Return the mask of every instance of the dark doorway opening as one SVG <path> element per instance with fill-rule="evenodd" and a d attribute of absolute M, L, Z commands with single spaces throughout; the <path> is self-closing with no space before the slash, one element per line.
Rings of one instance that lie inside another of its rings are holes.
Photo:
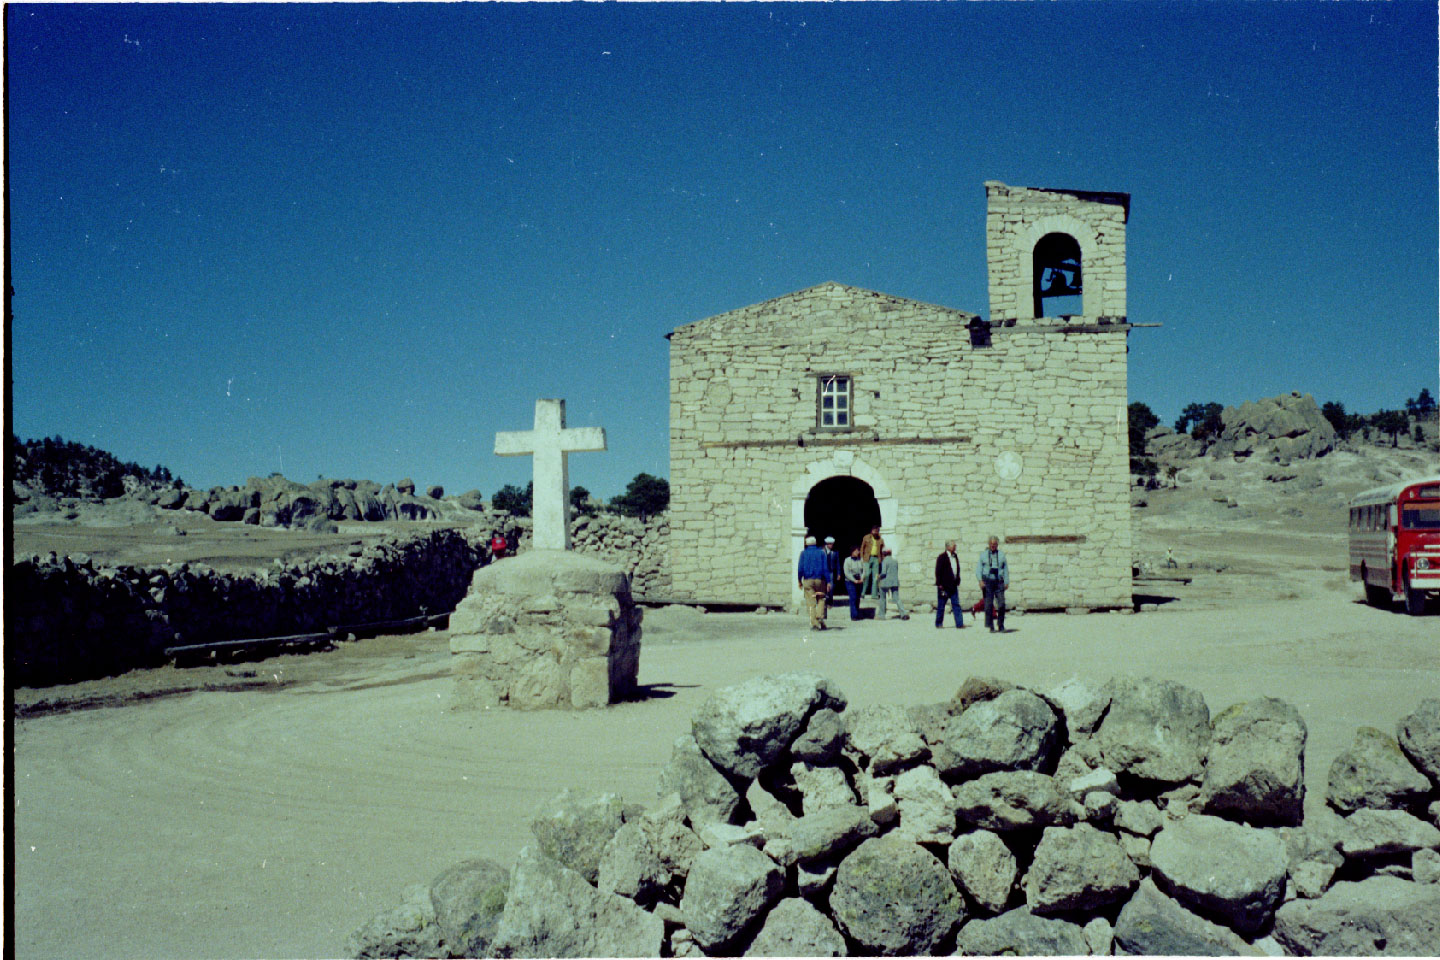
<path fill-rule="evenodd" d="M 823 544 L 825 536 L 833 536 L 836 540 L 836 550 L 845 558 L 855 546 L 859 546 L 864 536 L 881 523 L 880 509 L 873 490 L 867 483 L 850 476 L 835 476 L 817 483 L 808 494 L 804 509 L 804 520 L 808 534 L 816 537 L 818 543 Z"/>

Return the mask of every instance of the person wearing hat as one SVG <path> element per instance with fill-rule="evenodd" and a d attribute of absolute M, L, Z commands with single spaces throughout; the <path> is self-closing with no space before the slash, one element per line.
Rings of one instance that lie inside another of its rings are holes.
<path fill-rule="evenodd" d="M 835 538 L 831 536 L 826 536 L 823 542 L 823 547 L 829 567 L 829 573 L 826 581 L 827 607 L 833 606 L 834 591 L 836 583 L 841 577 L 841 566 L 842 560 L 835 547 Z"/>
<path fill-rule="evenodd" d="M 814 536 L 807 536 L 804 541 L 805 545 L 799 557 L 797 567 L 797 578 L 801 589 L 805 595 L 811 630 L 821 630 L 826 629 L 824 622 L 827 596 L 826 585 L 829 575 L 830 566 L 823 549 L 817 546 Z"/>

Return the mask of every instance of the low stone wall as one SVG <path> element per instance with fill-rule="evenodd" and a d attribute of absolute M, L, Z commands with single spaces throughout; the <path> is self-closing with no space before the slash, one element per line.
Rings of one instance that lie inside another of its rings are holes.
<path fill-rule="evenodd" d="M 476 571 L 468 594 L 450 618 L 450 644 L 454 680 L 453 709 L 478 709 L 501 705 L 522 709 L 601 707 L 633 696 L 637 685 L 642 611 L 633 603 L 628 577 L 620 568 L 575 552 L 544 550 L 507 558 Z"/>
<path fill-rule="evenodd" d="M 670 528 L 667 516 L 663 513 L 645 520 L 608 514 L 572 518 L 570 530 L 573 551 L 595 556 L 622 569 L 630 576 L 632 593 L 639 600 L 670 598 L 671 592 L 670 565 L 668 555 Z M 512 518 L 507 513 L 495 517 L 488 517 L 478 525 L 483 529 L 488 522 L 490 530 L 501 530 L 522 553 L 531 547 L 531 522 L 529 518 Z"/>
<path fill-rule="evenodd" d="M 325 627 L 417 616 L 423 607 L 433 613 L 449 612 L 465 594 L 472 575 L 486 557 L 482 541 L 462 531 L 450 529 L 394 539 L 364 548 L 357 557 L 323 557 L 248 575 L 225 574 L 200 564 L 105 567 L 53 556 L 13 563 L 7 583 L 6 639 L 14 683 L 29 686 L 81 680 L 160 664 L 165 646 L 323 631 Z"/>
<path fill-rule="evenodd" d="M 563 794 L 539 808 L 533 838 L 510 871 L 490 861 L 466 861 L 359 929 L 348 944 L 349 956 L 477 956 L 1208 955 L 1440 955 L 1440 699 L 1427 699 L 1390 734 L 1365 727 L 1330 769 L 1324 814 L 1304 818 L 1304 722 L 1293 706 L 1268 697 L 1236 705 L 1213 717 L 1199 692 L 1167 681 L 1118 677 L 1099 689 L 1075 680 L 1043 693 L 972 677 L 949 702 L 907 709 L 887 705 L 848 710 L 844 694 L 816 674 L 788 674 L 721 689 L 700 709 L 659 778 L 659 801 L 648 809 L 625 805 L 613 793 L 586 799 Z"/>

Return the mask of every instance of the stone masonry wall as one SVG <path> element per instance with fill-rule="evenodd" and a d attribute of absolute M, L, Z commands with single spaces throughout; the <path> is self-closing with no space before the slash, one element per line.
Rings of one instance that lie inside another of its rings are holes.
<path fill-rule="evenodd" d="M 807 493 L 821 479 L 852 475 L 870 484 L 879 502 L 883 534 L 900 562 L 903 596 L 928 598 L 935 558 L 949 537 L 961 544 L 963 601 L 979 598 L 972 567 L 989 534 L 1002 537 L 1012 570 L 1011 608 L 1127 607 L 1131 604 L 1126 413 L 1126 328 L 1096 333 L 996 327 L 990 346 L 972 346 L 967 326 L 975 315 L 828 282 L 816 287 L 679 328 L 671 336 L 671 488 L 669 554 L 675 598 L 791 603 Z M 854 431 L 836 434 L 816 428 L 816 374 L 845 373 L 854 377 Z M 1006 450 L 1019 455 L 1024 467 L 1014 480 L 1001 480 L 995 458 Z"/>
<path fill-rule="evenodd" d="M 52 555 L 15 562 L 7 579 L 6 642 L 13 682 L 24 687 L 88 679 L 162 663 L 166 646 L 320 632 L 330 626 L 390 620 L 451 610 L 466 593 L 472 574 L 485 558 L 483 542 L 455 529 L 385 541 L 348 557 L 321 557 L 248 575 L 226 574 L 199 564 L 109 567 Z"/>

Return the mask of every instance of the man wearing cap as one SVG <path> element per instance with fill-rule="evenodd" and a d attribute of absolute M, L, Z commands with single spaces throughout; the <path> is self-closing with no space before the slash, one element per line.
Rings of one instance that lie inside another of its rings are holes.
<path fill-rule="evenodd" d="M 826 583 L 829 576 L 830 565 L 823 550 L 817 546 L 814 536 L 807 536 L 805 540 L 805 545 L 798 559 L 797 574 L 799 585 L 805 595 L 811 630 L 821 630 L 826 629 L 824 622 L 827 596 Z"/>

